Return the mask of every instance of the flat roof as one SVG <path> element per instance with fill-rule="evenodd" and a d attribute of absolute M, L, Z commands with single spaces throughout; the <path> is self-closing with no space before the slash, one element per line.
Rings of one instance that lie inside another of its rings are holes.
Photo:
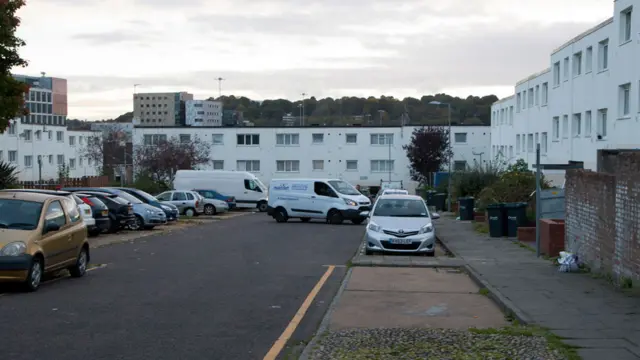
<path fill-rule="evenodd" d="M 390 124 L 388 125 L 370 125 L 372 126 L 364 125 L 341 125 L 319 126 L 190 126 L 175 126 L 177 125 L 169 126 L 133 126 L 137 129 L 191 129 L 195 130 L 202 129 L 253 129 L 251 128 L 260 129 L 298 129 L 303 128 L 316 129 L 321 128 L 326 129 L 337 128 L 341 129 L 376 128 L 396 128 L 409 127 L 432 126 L 449 126 L 443 123 L 439 125 L 429 124 L 406 124 L 403 126 Z M 452 127 L 490 127 L 490 125 L 466 124 L 452 124 Z"/>
<path fill-rule="evenodd" d="M 507 97 L 500 99 L 492 104 L 492 106 L 512 99 L 515 97 L 515 93 L 514 95 L 511 95 Z"/>
<path fill-rule="evenodd" d="M 554 50 L 551 54 L 552 55 L 562 50 L 568 46 L 599 30 L 607 26 L 608 25 L 613 23 L 613 17 L 611 17 L 606 20 L 591 28 L 583 32 L 578 35 Z"/>
<path fill-rule="evenodd" d="M 521 80 L 516 83 L 516 86 L 518 86 L 522 84 L 532 80 L 540 76 L 550 72 L 550 68 L 548 66 L 548 68 L 533 74 Z"/>

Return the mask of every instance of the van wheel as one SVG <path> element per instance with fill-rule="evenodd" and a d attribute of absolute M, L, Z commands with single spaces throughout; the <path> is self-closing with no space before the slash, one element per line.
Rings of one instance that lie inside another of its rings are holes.
<path fill-rule="evenodd" d="M 184 215 L 188 217 L 192 217 L 195 216 L 196 213 L 194 209 L 193 208 L 189 208 L 185 210 Z"/>
<path fill-rule="evenodd" d="M 308 217 L 303 217 L 299 219 L 301 220 L 301 221 L 305 223 L 309 222 L 311 219 Z"/>
<path fill-rule="evenodd" d="M 217 212 L 215 207 L 213 205 L 209 204 L 207 204 L 206 206 L 205 204 L 204 211 L 205 215 L 216 215 Z"/>
<path fill-rule="evenodd" d="M 288 221 L 288 216 L 286 210 L 283 208 L 277 208 L 274 214 L 274 216 L 275 220 L 279 223 L 283 223 Z"/>
<path fill-rule="evenodd" d="M 44 271 L 43 261 L 40 256 L 33 257 L 29 272 L 26 280 L 23 284 L 24 290 L 28 292 L 33 292 L 37 290 L 40 286 L 42 279 Z"/>
<path fill-rule="evenodd" d="M 331 210 L 328 215 L 327 219 L 329 223 L 336 225 L 342 224 L 344 220 L 342 215 L 339 211 L 335 210 Z"/>
<path fill-rule="evenodd" d="M 264 201 L 262 201 L 258 203 L 257 207 L 260 212 L 266 212 L 268 207 L 268 203 Z"/>

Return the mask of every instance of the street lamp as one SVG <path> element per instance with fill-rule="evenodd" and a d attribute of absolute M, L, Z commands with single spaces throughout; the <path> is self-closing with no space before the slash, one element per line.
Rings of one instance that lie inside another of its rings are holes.
<path fill-rule="evenodd" d="M 451 127 L 451 103 L 445 103 L 437 101 L 432 101 L 428 104 L 438 106 L 442 105 L 446 105 L 448 109 L 448 127 L 449 137 L 448 148 L 449 152 L 448 167 L 448 196 L 447 200 L 448 204 L 448 211 L 451 211 L 451 206 L 452 204 L 451 199 L 452 181 L 451 162 L 451 158 L 453 154 L 452 150 Z"/>

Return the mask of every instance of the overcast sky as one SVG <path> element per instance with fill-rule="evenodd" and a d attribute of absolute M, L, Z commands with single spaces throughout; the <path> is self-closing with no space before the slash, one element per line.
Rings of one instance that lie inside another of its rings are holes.
<path fill-rule="evenodd" d="M 132 109 L 133 84 L 140 84 L 138 92 L 167 91 L 190 91 L 199 99 L 218 95 L 217 77 L 223 77 L 222 94 L 246 95 L 254 99 L 279 98 L 299 99 L 303 92 L 318 97 L 389 95 L 401 97 L 445 92 L 457 96 L 497 94 L 500 98 L 512 94 L 515 82 L 549 66 L 549 54 L 554 48 L 612 15 L 613 0 L 310 0 L 29 0 L 19 14 L 23 22 L 18 34 L 28 43 L 21 53 L 30 63 L 29 67 L 15 72 L 31 75 L 42 73 L 69 79 L 69 117 L 93 119 L 112 118 Z"/>

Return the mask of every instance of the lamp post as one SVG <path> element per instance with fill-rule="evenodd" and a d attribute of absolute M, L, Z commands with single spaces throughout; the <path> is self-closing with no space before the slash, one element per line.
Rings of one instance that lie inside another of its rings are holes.
<path fill-rule="evenodd" d="M 452 149 L 451 126 L 451 103 L 445 103 L 437 101 L 432 101 L 428 104 L 439 106 L 442 105 L 446 105 L 448 109 L 448 131 L 449 135 L 448 150 L 449 154 L 448 165 L 448 196 L 447 200 L 448 204 L 448 211 L 451 211 L 451 207 L 452 203 L 451 199 L 452 181 L 451 162 L 451 158 L 453 155 Z"/>
<path fill-rule="evenodd" d="M 302 104 L 301 112 L 302 110 L 301 118 L 301 122 L 303 127 L 305 125 L 304 121 L 305 111 L 305 107 L 304 100 L 305 102 L 305 97 L 307 94 L 303 92 L 301 95 L 302 95 L 302 101 L 301 106 Z"/>

